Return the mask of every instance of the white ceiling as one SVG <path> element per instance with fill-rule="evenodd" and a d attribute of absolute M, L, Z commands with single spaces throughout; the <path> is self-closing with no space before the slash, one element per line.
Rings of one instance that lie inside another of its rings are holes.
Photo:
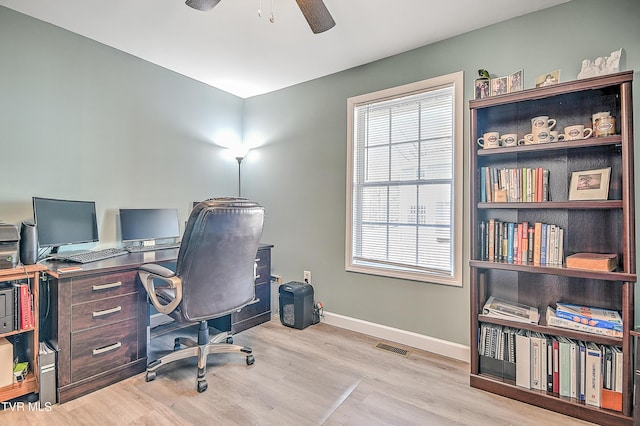
<path fill-rule="evenodd" d="M 262 0 L 262 17 L 258 17 L 259 0 L 222 0 L 212 11 L 202 12 L 186 6 L 182 0 L 0 0 L 1 5 L 63 28 L 243 98 L 265 93 L 347 69 L 422 46 L 498 22 L 569 1 L 563 0 L 323 0 L 336 22 L 335 27 L 324 33 L 313 35 L 294 0 Z M 275 23 L 269 22 L 272 3 Z"/>

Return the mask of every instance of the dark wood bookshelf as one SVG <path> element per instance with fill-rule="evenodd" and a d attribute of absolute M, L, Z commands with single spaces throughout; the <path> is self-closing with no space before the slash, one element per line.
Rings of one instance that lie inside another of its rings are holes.
<path fill-rule="evenodd" d="M 636 271 L 633 130 L 632 102 L 631 93 L 633 70 L 620 73 L 529 89 L 513 93 L 470 101 L 470 145 L 471 195 L 470 229 L 471 239 L 470 282 L 471 386 L 548 409 L 603 425 L 633 423 L 634 357 L 632 331 L 634 324 L 634 287 L 637 280 Z M 496 375 L 479 352 L 478 338 L 481 324 L 492 324 L 621 348 L 623 355 L 622 411 L 595 407 L 573 399 L 515 385 L 514 381 Z M 492 219 L 505 223 L 539 222 L 556 225 L 564 230 L 563 250 L 565 257 L 577 252 L 616 253 L 621 261 L 613 272 L 567 268 L 565 264 L 553 265 L 482 260 L 479 238 L 481 221 L 487 223 Z M 530 118 L 543 115 L 556 119 L 556 131 L 577 123 L 591 128 L 592 114 L 608 110 L 616 120 L 615 135 L 578 140 L 485 149 L 478 147 L 476 140 L 486 132 L 515 133 L 520 137 L 531 132 Z M 480 202 L 480 187 L 486 183 L 479 178 L 481 167 L 503 169 L 540 168 L 549 169 L 549 202 Z M 621 313 L 623 324 L 622 337 L 612 337 L 546 325 L 545 313 L 548 305 L 554 307 L 558 301 L 615 310 Z M 571 176 L 574 171 L 612 168 L 607 200 L 572 201 L 568 199 Z M 541 316 L 538 324 L 527 324 L 482 315 L 482 308 L 489 296 L 536 307 Z"/>

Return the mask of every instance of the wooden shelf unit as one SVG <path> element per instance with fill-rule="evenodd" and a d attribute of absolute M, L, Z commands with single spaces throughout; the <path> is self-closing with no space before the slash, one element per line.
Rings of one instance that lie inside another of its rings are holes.
<path fill-rule="evenodd" d="M 633 358 L 633 343 L 630 332 L 634 325 L 634 287 L 637 280 L 635 265 L 635 220 L 632 109 L 631 91 L 633 71 L 618 73 L 470 101 L 471 241 L 470 280 L 471 386 L 558 412 L 600 424 L 632 424 L 634 379 Z M 479 329 L 482 323 L 494 324 L 619 347 L 623 353 L 622 411 L 597 408 L 576 400 L 548 392 L 516 386 L 515 382 L 482 370 L 478 348 Z M 563 265 L 554 266 L 488 261 L 481 258 L 479 239 L 479 224 L 492 218 L 505 222 L 540 222 L 558 225 L 564 229 L 564 257 L 577 252 L 617 253 L 621 260 L 615 272 L 606 272 L 571 269 Z M 546 115 L 557 120 L 556 131 L 577 123 L 591 128 L 591 115 L 601 111 L 610 111 L 616 120 L 616 135 L 606 137 L 504 148 L 481 149 L 475 141 L 486 132 L 517 133 L 519 137 L 531 132 L 531 118 Z M 539 167 L 549 169 L 549 201 L 532 203 L 480 202 L 480 167 L 512 168 Z M 622 339 L 547 326 L 544 318 L 546 307 L 560 301 L 621 311 L 624 324 Z M 611 181 L 607 201 L 570 201 L 568 195 L 572 171 L 599 169 L 611 166 Z M 482 308 L 489 295 L 537 307 L 542 318 L 537 326 L 482 316 Z"/>
<path fill-rule="evenodd" d="M 38 375 L 39 369 L 38 362 L 39 340 L 39 307 L 38 309 L 40 271 L 47 269 L 41 265 L 37 264 L 9 269 L 0 269 L 0 282 L 19 281 L 29 280 L 33 297 L 34 321 L 35 327 L 24 330 L 15 330 L 11 332 L 0 334 L 0 337 L 25 336 L 22 344 L 26 345 L 25 351 L 28 356 L 29 368 L 29 372 L 26 378 L 21 382 L 17 382 L 0 388 L 0 401 L 7 401 L 27 394 L 39 392 L 39 379 Z"/>

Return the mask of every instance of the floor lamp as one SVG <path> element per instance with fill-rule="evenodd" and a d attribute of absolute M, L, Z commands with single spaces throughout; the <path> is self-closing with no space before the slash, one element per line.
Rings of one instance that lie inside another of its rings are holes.
<path fill-rule="evenodd" d="M 249 149 L 248 147 L 242 144 L 238 144 L 237 146 L 230 148 L 232 150 L 232 154 L 235 158 L 238 164 L 238 197 L 241 197 L 241 165 L 242 161 L 248 153 Z"/>

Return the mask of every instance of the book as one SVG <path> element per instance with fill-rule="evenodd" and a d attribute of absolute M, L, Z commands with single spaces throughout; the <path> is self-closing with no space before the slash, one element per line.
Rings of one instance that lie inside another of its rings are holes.
<path fill-rule="evenodd" d="M 578 367 L 579 376 L 577 377 L 578 383 L 578 399 L 581 401 L 585 401 L 586 383 L 586 343 L 578 340 L 579 362 L 579 369 Z"/>
<path fill-rule="evenodd" d="M 569 268 L 583 269 L 601 271 L 613 271 L 617 265 L 617 254 L 595 253 L 576 253 L 570 256 L 567 256 L 566 261 L 566 266 Z"/>
<path fill-rule="evenodd" d="M 580 322 L 574 322 L 573 320 L 556 317 L 556 311 L 550 306 L 548 306 L 546 312 L 545 318 L 548 326 L 570 329 L 588 333 L 612 337 L 621 338 L 623 337 L 623 332 L 615 330 L 589 326 Z"/>
<path fill-rule="evenodd" d="M 535 265 L 539 265 L 541 262 L 541 246 L 542 226 L 542 222 L 534 222 L 534 236 L 533 257 L 533 261 Z"/>
<path fill-rule="evenodd" d="M 552 389 L 552 393 L 559 394 L 559 360 L 560 362 L 559 355 L 559 337 L 554 337 L 552 344 L 552 356 L 553 356 L 552 360 L 553 366 Z"/>
<path fill-rule="evenodd" d="M 561 396 L 570 397 L 571 387 L 571 341 L 567 338 L 563 336 L 558 336 L 559 344 L 559 395 Z"/>
<path fill-rule="evenodd" d="M 516 370 L 516 385 L 529 389 L 531 388 L 531 351 L 530 332 L 525 330 L 519 330 L 515 337 L 515 352 Z"/>
<path fill-rule="evenodd" d="M 540 257 L 539 264 L 543 265 L 547 264 L 547 253 L 548 231 L 548 226 L 550 226 L 545 223 L 541 224 L 540 248 Z"/>
<path fill-rule="evenodd" d="M 489 317 L 499 318 L 516 322 L 534 324 L 538 324 L 539 318 L 539 313 L 537 308 L 518 303 L 495 298 L 490 296 L 483 307 L 482 314 Z"/>
<path fill-rule="evenodd" d="M 602 352 L 600 347 L 592 342 L 588 342 L 586 350 L 586 365 L 585 378 L 586 382 L 585 391 L 585 404 L 600 407 L 601 403 L 600 400 L 602 385 Z"/>
<path fill-rule="evenodd" d="M 562 303 L 558 302 L 556 305 L 556 316 L 593 327 L 600 328 L 611 329 L 622 332 L 623 328 L 622 318 L 617 311 L 601 308 L 585 306 L 573 304 Z"/>
<path fill-rule="evenodd" d="M 536 332 L 532 332 L 530 337 L 531 345 L 531 389 L 546 390 L 546 373 L 543 377 L 542 361 L 543 353 L 542 342 L 543 338 L 541 333 Z M 543 354 L 546 358 L 546 353 Z"/>

